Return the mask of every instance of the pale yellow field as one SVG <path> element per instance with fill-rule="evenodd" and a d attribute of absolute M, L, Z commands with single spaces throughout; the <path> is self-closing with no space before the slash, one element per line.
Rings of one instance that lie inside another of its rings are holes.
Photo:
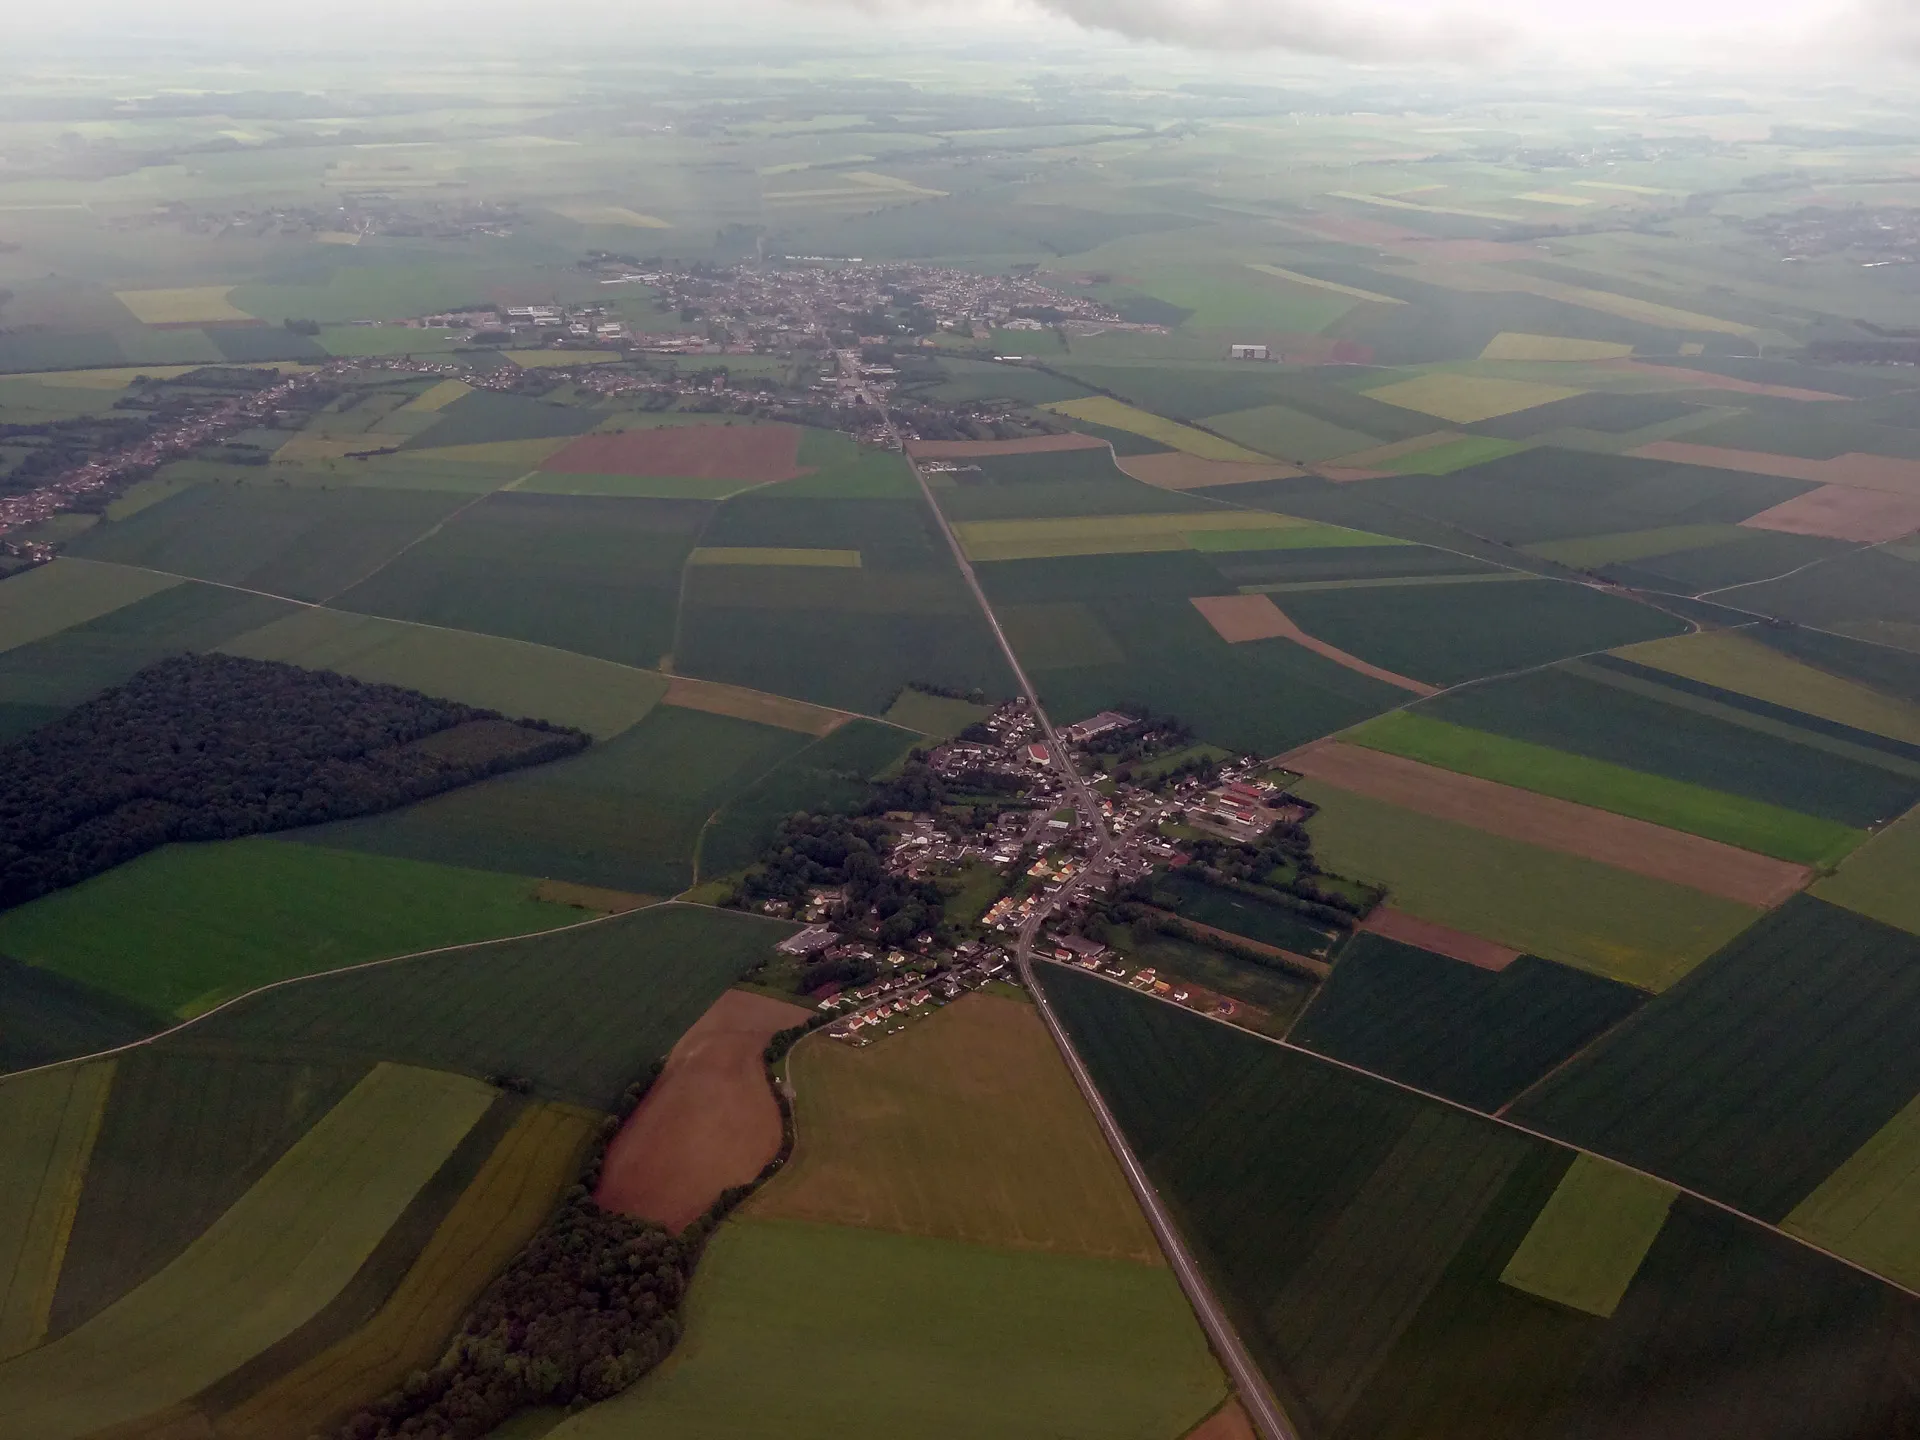
<path fill-rule="evenodd" d="M 284 1154 L 248 1192 L 163 1270 L 97 1315 L 49 1344 L 0 1364 L 0 1434 L 46 1440 L 72 1440 L 167 1408 L 191 1397 L 301 1327 L 341 1291 L 423 1186 L 497 1097 L 493 1088 L 466 1077 L 383 1062 Z"/>
<path fill-rule="evenodd" d="M 852 718 L 849 714 L 800 701 L 732 685 L 681 676 L 671 676 L 664 704 L 758 722 L 810 735 L 823 736 Z"/>
<path fill-rule="evenodd" d="M 690 553 L 689 564 L 712 566 L 797 566 L 823 568 L 861 568 L 861 552 L 857 550 L 773 547 L 697 547 Z"/>
<path fill-rule="evenodd" d="M 1217 436 L 1182 425 L 1108 397 L 1098 396 L 1079 400 L 1053 403 L 1043 408 L 1092 423 L 1137 434 L 1201 458 L 1216 460 L 1266 463 L 1268 458 Z"/>
<path fill-rule="evenodd" d="M 670 223 L 657 217 L 620 206 L 606 205 L 575 204 L 555 207 L 557 213 L 578 223 L 590 225 L 612 225 L 640 228 L 658 229 L 671 228 Z"/>
<path fill-rule="evenodd" d="M 1501 332 L 1483 349 L 1479 359 L 1491 361 L 1547 362 L 1582 362 L 1629 357 L 1633 351 L 1633 345 L 1514 332 Z"/>
<path fill-rule="evenodd" d="M 1515 221 L 1523 218 L 1510 213 L 1418 203 L 1395 199 L 1389 196 L 1347 191 L 1329 192 L 1336 197 L 1388 208 L 1502 221 Z"/>
<path fill-rule="evenodd" d="M 1456 423 L 1469 423 L 1520 411 L 1583 393 L 1575 388 L 1528 381 L 1495 379 L 1444 372 L 1436 372 L 1364 392 L 1375 399 Z"/>
<path fill-rule="evenodd" d="M 228 298 L 233 286 L 117 291 L 115 295 L 140 322 L 147 324 L 188 324 L 250 320 L 254 317 L 230 304 Z"/>
<path fill-rule="evenodd" d="M 1893 739 L 1920 745 L 1920 708 L 1793 659 L 1735 631 L 1722 630 L 1641 643 L 1616 651 L 1621 658 Z"/>
<path fill-rule="evenodd" d="M 1398 298 L 1318 278 L 1282 267 L 1261 263 L 1250 263 L 1247 268 L 1295 283 L 1310 286 L 1364 301 L 1397 305 L 1406 303 Z"/>
<path fill-rule="evenodd" d="M 1515 198 L 1529 202 L 1572 207 L 1582 207 L 1597 203 L 1592 197 L 1572 196 L 1553 192 L 1533 191 L 1519 194 Z"/>
<path fill-rule="evenodd" d="M 416 412 L 435 412 L 472 392 L 472 388 L 460 380 L 448 379 L 439 382 L 408 403 L 402 410 Z"/>
<path fill-rule="evenodd" d="M 55 1288 L 115 1069 L 113 1060 L 63 1066 L 13 1078 L 0 1085 L 0 1359 L 18 1354 L 44 1341 Z"/>
<path fill-rule="evenodd" d="M 15 378 L 34 381 L 42 385 L 105 390 L 122 389 L 138 377 L 171 378 L 203 367 L 182 365 L 150 367 L 125 367 L 87 370 L 40 372 L 21 375 Z"/>
<path fill-rule="evenodd" d="M 1612 1316 L 1664 1224 L 1677 1192 L 1667 1185 L 1582 1153 L 1573 1163 L 1502 1272 L 1503 1284 L 1603 1318 Z"/>

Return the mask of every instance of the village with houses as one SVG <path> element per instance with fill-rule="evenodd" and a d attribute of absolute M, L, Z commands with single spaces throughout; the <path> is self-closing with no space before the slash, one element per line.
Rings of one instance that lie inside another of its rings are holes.
<path fill-rule="evenodd" d="M 992 819 L 973 827 L 948 813 L 889 811 L 885 871 L 907 881 L 991 874 L 998 893 L 978 913 L 891 947 L 872 938 L 872 916 L 851 903 L 845 886 L 816 886 L 798 907 L 767 901 L 760 909 L 806 922 L 776 948 L 792 964 L 873 977 L 806 991 L 819 1013 L 833 1017 L 828 1036 L 855 1046 L 866 1046 L 971 991 L 1020 984 L 1014 949 L 1042 916 L 1031 938 L 1034 958 L 1077 967 L 1220 1019 L 1234 1017 L 1243 1003 L 1206 986 L 1161 973 L 1086 933 L 1089 910 L 1164 871 L 1186 866 L 1193 838 L 1254 842 L 1277 821 L 1301 819 L 1304 808 L 1285 793 L 1284 777 L 1253 757 L 1202 756 L 1191 767 L 1142 765 L 1126 779 L 1112 757 L 1161 743 L 1160 763 L 1183 757 L 1182 727 L 1110 710 L 1055 731 L 1082 773 L 1100 776 L 1094 789 L 1111 842 L 1101 848 L 1075 814 L 1052 753 L 1025 701 L 1013 701 L 926 754 L 924 763 L 953 796 L 997 784 L 1005 799 Z"/>

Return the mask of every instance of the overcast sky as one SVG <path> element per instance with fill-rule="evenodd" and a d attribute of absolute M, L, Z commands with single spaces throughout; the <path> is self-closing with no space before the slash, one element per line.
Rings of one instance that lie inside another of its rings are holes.
<path fill-rule="evenodd" d="M 283 26 L 291 39 L 322 25 L 343 41 L 365 26 L 369 40 L 382 33 L 436 35 L 454 52 L 465 38 L 491 34 L 598 34 L 610 41 L 656 42 L 730 35 L 762 38 L 783 27 L 833 34 L 853 25 L 874 38 L 904 39 L 965 24 L 978 39 L 1033 30 L 1067 38 L 1079 27 L 1093 33 L 1241 56 L 1262 51 L 1370 62 L 1434 61 L 1471 68 L 1502 68 L 1549 59 L 1560 62 L 1639 60 L 1659 64 L 1797 64 L 1920 56 L 1920 0 L 730 0 L 725 6 L 693 7 L 681 0 L 571 0 L 545 7 L 522 0 L 326 0 L 312 11 L 254 0 L 0 0 L 11 33 L 124 35 L 157 29 L 260 38 Z"/>

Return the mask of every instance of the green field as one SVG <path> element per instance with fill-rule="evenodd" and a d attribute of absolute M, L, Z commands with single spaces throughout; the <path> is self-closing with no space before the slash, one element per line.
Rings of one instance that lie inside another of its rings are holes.
<path fill-rule="evenodd" d="M 0 589 L 0 650 L 11 650 L 119 609 L 179 583 L 178 579 L 143 571 L 73 559 L 64 559 L 12 576 Z"/>
<path fill-rule="evenodd" d="M 405 449 L 437 448 L 568 437 L 589 432 L 608 417 L 605 411 L 560 404 L 536 397 L 476 390 L 440 408 L 435 423 L 409 440 Z"/>
<path fill-rule="evenodd" d="M 1818 898 L 1920 935 L 1920 896 L 1911 882 L 1920 864 L 1920 814 L 1910 813 L 1874 836 L 1846 860 L 1835 875 L 1817 882 L 1812 891 Z"/>
<path fill-rule="evenodd" d="M 10 1021 L 0 1033 L 0 1075 L 120 1047 L 148 1035 L 164 1023 L 141 1006 L 78 984 L 52 972 L 0 955 L 0 1010 Z"/>
<path fill-rule="evenodd" d="M 643 668 L 654 668 L 672 649 L 681 569 L 711 506 L 705 502 L 499 493 L 470 506 L 374 576 L 339 596 L 338 608 L 539 643 Z"/>
<path fill-rule="evenodd" d="M 207 650 L 293 611 L 291 603 L 198 583 L 177 585 L 47 637 L 0 653 L 0 706 L 30 716 L 37 724 L 109 687 L 120 684 L 146 666 L 175 652 Z"/>
<path fill-rule="evenodd" d="M 1584 669 L 1559 667 L 1448 693 L 1421 706 L 1421 713 L 1447 722 L 1689 784 L 1737 795 L 1860 830 L 1898 814 L 1920 799 L 1920 784 L 1862 760 L 1816 748 L 1794 732 L 1765 732 L 1739 722 L 1733 714 L 1688 708 L 1685 695 L 1656 687 L 1628 690 Z"/>
<path fill-rule="evenodd" d="M 1912 1289 L 1920 1281 L 1920 1235 L 1913 1222 L 1920 1211 L 1920 1099 L 1907 1104 L 1788 1214 L 1782 1227 Z"/>
<path fill-rule="evenodd" d="M 252 838 L 234 841 L 166 846 L 83 883 L 0 915 L 0 952 L 145 1006 L 157 1015 L 190 1016 L 253 988 L 295 976 L 414 951 L 554 928 L 579 918 L 577 911 L 532 900 L 533 881 L 525 878 Z"/>
<path fill-rule="evenodd" d="M 901 758 L 914 739 L 912 733 L 876 721 L 857 719 L 840 726 L 787 759 L 716 810 L 700 837 L 697 870 L 702 879 L 740 871 L 758 859 L 782 820 L 795 812 L 857 809 L 868 796 L 867 780 Z"/>
<path fill-rule="evenodd" d="M 220 646 L 226 653 L 332 670 L 366 681 L 398 685 L 518 717 L 532 717 L 581 728 L 604 741 L 637 723 L 664 695 L 667 681 L 658 674 L 526 642 L 406 623 L 315 607 L 300 610 Z"/>
<path fill-rule="evenodd" d="M 1677 1192 L 1659 1182 L 1586 1155 L 1578 1155 L 1502 1273 L 1504 1284 L 1604 1319 L 1613 1315 L 1664 1225 Z"/>
<path fill-rule="evenodd" d="M 1526 954 L 1496 973 L 1364 932 L 1344 947 L 1331 975 L 1289 1036 L 1296 1044 L 1488 1112 L 1498 1108 L 1638 1008 L 1645 997 L 1630 987 Z"/>
<path fill-rule="evenodd" d="M 1254 963 L 1184 938 L 1160 933 L 1150 922 L 1137 922 L 1130 926 L 1107 925 L 1099 936 L 1133 965 L 1154 968 L 1162 979 L 1184 979 L 1244 1003 L 1258 1011 L 1242 1011 L 1235 1023 L 1275 1037 L 1284 1035 L 1315 992 L 1315 982 L 1299 971 Z"/>
<path fill-rule="evenodd" d="M 291 1148 L 235 1205 L 163 1270 L 97 1316 L 48 1345 L 0 1365 L 0 1417 L 15 1431 L 51 1440 L 71 1440 L 184 1400 L 300 1327 L 343 1287 L 466 1132 L 495 1101 L 496 1090 L 467 1078 L 397 1066 L 379 1066 Z"/>
<path fill-rule="evenodd" d="M 687 905 L 655 906 L 555 933 L 331 975 L 246 998 L 167 1043 L 183 1047 L 302 1048 L 346 1064 L 381 1058 L 480 1075 L 504 1073 L 528 1078 L 540 1095 L 606 1110 L 733 981 L 757 964 L 794 927 L 764 917 Z"/>
<path fill-rule="evenodd" d="M 1319 862 L 1338 873 L 1387 885 L 1389 903 L 1401 910 L 1629 985 L 1658 992 L 1670 985 L 1759 917 L 1748 906 L 1486 833 L 1310 781 L 1295 786 L 1296 793 L 1322 807 L 1309 823 Z"/>
<path fill-rule="evenodd" d="M 1197 1424 L 1221 1399 L 1224 1383 L 1170 1271 L 1131 1262 L 1016 1253 L 934 1239 L 788 1221 L 751 1220 L 729 1223 L 712 1242 L 690 1293 L 687 1337 L 675 1357 L 632 1390 L 566 1421 L 550 1433 L 554 1440 L 595 1440 L 644 1433 L 662 1440 L 756 1433 L 773 1413 L 793 1440 L 835 1440 L 848 1434 L 909 1435 L 937 1440 L 992 1436 L 1016 1440 L 1165 1440 Z M 832 1362 L 818 1352 L 824 1336 L 832 1336 Z"/>
<path fill-rule="evenodd" d="M 750 1202 L 749 1216 L 858 1226 L 1017 1250 L 1162 1264 L 1159 1249 L 1131 1191 L 1032 1005 L 989 995 L 965 996 L 881 1043 L 859 1050 L 822 1036 L 795 1051 L 788 1072 L 798 1095 L 794 1160 Z M 973 1183 L 987 1173 L 1000 1177 L 992 1186 Z"/>
<path fill-rule="evenodd" d="M 335 490 L 203 485 L 189 489 L 123 519 L 96 526 L 71 545 L 75 556 L 145 568 L 310 601 L 327 600 L 371 574 L 465 502 L 456 494 L 374 489 Z"/>
<path fill-rule="evenodd" d="M 984 719 L 991 712 L 990 707 L 932 694 L 909 687 L 903 689 L 883 717 L 890 723 L 930 738 L 940 740 L 948 738 L 970 725 Z"/>
<path fill-rule="evenodd" d="M 708 820 L 728 802 L 810 744 L 812 736 L 777 726 L 663 704 L 614 739 L 559 762 L 483 781 L 403 809 L 296 831 L 292 838 L 320 846 L 559 880 L 657 896 L 677 894 L 693 883 L 696 851 Z"/>
<path fill-rule="evenodd" d="M 1346 740 L 1436 766 L 1633 817 L 1769 855 L 1810 865 L 1834 864 L 1866 838 L 1859 830 L 1753 799 L 1438 720 L 1417 709 L 1381 715 L 1343 736 Z"/>
<path fill-rule="evenodd" d="M 1274 404 L 1206 416 L 1206 426 L 1256 451 L 1297 463 L 1316 463 L 1372 447 L 1378 442 L 1371 436 L 1339 426 L 1287 406 Z"/>
<path fill-rule="evenodd" d="M 1193 922 L 1239 935 L 1256 943 L 1323 958 L 1341 933 L 1277 902 L 1217 886 L 1175 870 L 1154 880 L 1154 901 Z"/>
<path fill-rule="evenodd" d="M 135 1048 L 115 1059 L 115 1080 L 94 1146 L 51 1312 L 51 1335 L 68 1332 L 159 1271 L 226 1211 L 281 1155 L 366 1074 L 371 1061 L 339 1062 L 282 1056 L 190 1053 L 159 1043 Z"/>
<path fill-rule="evenodd" d="M 1920 939 L 1802 895 L 1769 915 L 1514 1107 L 1515 1118 L 1775 1221 L 1785 1217 L 1920 1092 L 1920 1061 L 1907 1041 L 1920 1008 Z"/>
<path fill-rule="evenodd" d="M 1290 594 L 1284 608 L 1306 632 L 1384 668 L 1444 686 L 1660 636 L 1683 633 L 1684 623 L 1665 613 L 1581 586 L 1543 580 L 1513 584 L 1409 588 L 1392 587 Z"/>
<path fill-rule="evenodd" d="M 114 1073 L 113 1060 L 48 1069 L 0 1084 L 0 1116 L 4 1116 L 5 1157 L 0 1184 L 0 1361 L 43 1343 L 78 1201 Z"/>

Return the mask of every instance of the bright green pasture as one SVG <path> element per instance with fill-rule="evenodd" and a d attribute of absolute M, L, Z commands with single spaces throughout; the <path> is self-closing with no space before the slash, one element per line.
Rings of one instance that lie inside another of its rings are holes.
<path fill-rule="evenodd" d="M 1417 711 L 1395 711 L 1366 722 L 1343 738 L 1372 748 L 1467 774 L 1629 816 L 1809 866 L 1835 863 L 1866 838 L 1863 832 L 1834 821 L 1808 816 L 1768 803 L 1433 719 Z"/>
<path fill-rule="evenodd" d="M 184 1401 L 299 1329 L 336 1297 L 498 1094 L 492 1087 L 466 1077 L 382 1063 L 307 1133 L 217 1222 L 159 1273 L 74 1331 L 0 1366 L 0 1432 L 38 1440 L 74 1440 Z"/>
<path fill-rule="evenodd" d="M 228 653 L 336 671 L 367 681 L 397 685 L 503 712 L 512 718 L 535 718 L 580 727 L 603 741 L 637 723 L 665 694 L 667 681 L 660 674 L 529 642 L 420 625 L 315 607 L 299 610 L 221 646 Z"/>
<path fill-rule="evenodd" d="M 1309 823 L 1319 860 L 1330 870 L 1388 886 L 1388 904 L 1418 916 L 1647 990 L 1662 991 L 1758 918 L 1759 912 L 1748 906 L 1436 818 L 1308 780 L 1294 789 L 1321 808 Z"/>
<path fill-rule="evenodd" d="M 928 737 L 944 739 L 991 714 L 991 707 L 931 694 L 909 687 L 901 692 L 882 718 L 893 724 Z"/>
<path fill-rule="evenodd" d="M 532 900 L 535 881 L 523 877 L 255 839 L 166 846 L 103 874 L 0 915 L 0 952 L 139 1003 L 158 1013 L 188 1017 L 243 992 L 281 979 L 421 950 L 555 928 L 582 918 L 576 909 Z"/>
<path fill-rule="evenodd" d="M 642 1433 L 656 1440 L 697 1440 L 768 1433 L 770 1423 L 785 1440 L 894 1436 L 938 1440 L 1170 1440 L 1196 1425 L 1222 1398 L 1225 1384 L 1170 1270 L 1130 1262 L 1004 1251 L 944 1240 L 790 1221 L 753 1220 L 725 1225 L 707 1250 L 690 1292 L 686 1337 L 672 1359 L 629 1391 L 568 1420 L 551 1432 L 552 1440 L 622 1440 Z"/>

